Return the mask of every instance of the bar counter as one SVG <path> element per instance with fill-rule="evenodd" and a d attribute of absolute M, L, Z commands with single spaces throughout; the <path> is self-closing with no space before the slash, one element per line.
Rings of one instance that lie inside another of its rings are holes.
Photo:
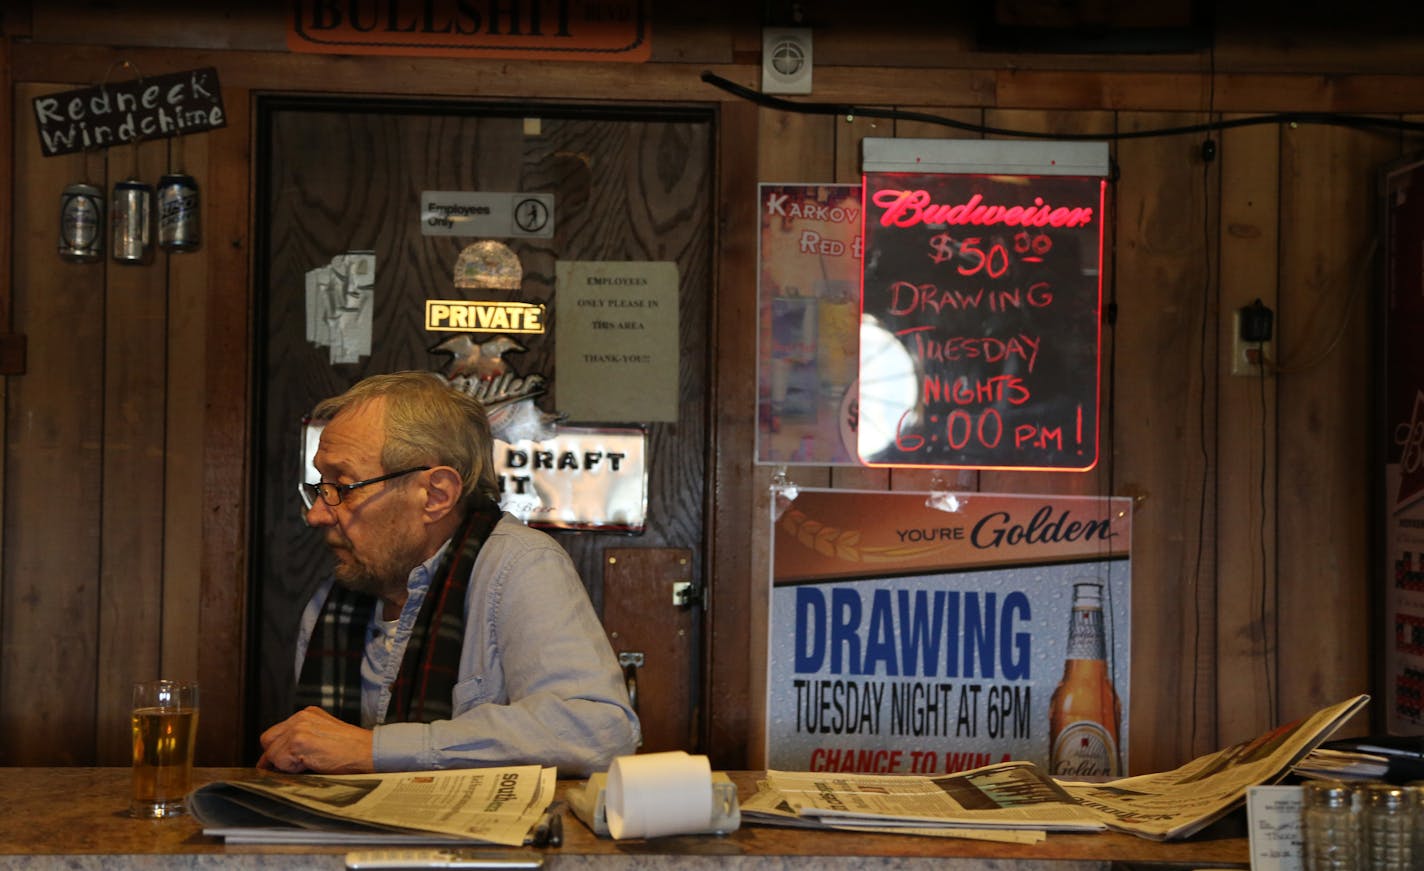
<path fill-rule="evenodd" d="M 1012 845 L 961 839 L 819 831 L 746 825 L 726 836 L 687 836 L 619 841 L 594 836 L 572 813 L 565 813 L 563 847 L 542 849 L 546 869 L 604 871 L 680 869 L 833 869 L 972 871 L 1103 871 L 1120 867 L 1164 869 L 1249 868 L 1248 847 L 1239 813 L 1190 840 L 1162 844 L 1123 834 L 1051 834 L 1039 845 Z M 0 870 L 57 868 L 100 871 L 190 868 L 211 869 L 344 869 L 346 846 L 226 846 L 220 839 L 204 836 L 198 823 L 187 815 L 157 822 L 127 817 L 131 772 L 127 767 L 62 768 L 0 768 Z M 195 771 L 195 784 L 244 776 L 250 769 L 200 768 Z M 753 793 L 759 772 L 732 772 L 731 776 L 744 800 Z M 560 782 L 560 793 L 577 781 Z"/>

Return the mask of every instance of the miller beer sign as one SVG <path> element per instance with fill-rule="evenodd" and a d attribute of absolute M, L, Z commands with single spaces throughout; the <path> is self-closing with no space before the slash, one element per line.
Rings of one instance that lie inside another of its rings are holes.
<path fill-rule="evenodd" d="M 545 60 L 587 60 L 645 62 L 650 58 L 650 24 L 646 0 L 369 0 L 293 0 L 286 45 L 293 52 L 317 53 Z"/>

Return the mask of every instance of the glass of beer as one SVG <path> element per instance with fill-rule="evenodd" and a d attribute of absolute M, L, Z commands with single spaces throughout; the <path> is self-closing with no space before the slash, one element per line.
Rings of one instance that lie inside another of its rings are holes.
<path fill-rule="evenodd" d="M 164 818 L 184 813 L 185 797 L 189 790 L 198 716 L 198 684 L 194 681 L 155 680 L 135 683 L 131 722 L 133 749 L 133 795 L 129 816 L 140 818 Z"/>

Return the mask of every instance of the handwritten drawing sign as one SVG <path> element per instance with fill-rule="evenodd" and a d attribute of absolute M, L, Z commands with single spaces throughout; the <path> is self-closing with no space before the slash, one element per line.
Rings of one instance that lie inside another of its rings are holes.
<path fill-rule="evenodd" d="M 872 465 L 1089 470 L 1097 461 L 1101 257 L 1107 148 L 1105 143 L 1071 143 L 866 139 L 864 158 L 865 255 L 863 268 L 858 449 L 862 461 Z"/>
<path fill-rule="evenodd" d="M 34 98 L 33 105 L 43 154 L 47 157 L 141 141 L 202 132 L 223 127 L 226 121 L 217 70 L 209 67 L 158 76 L 113 82 Z"/>

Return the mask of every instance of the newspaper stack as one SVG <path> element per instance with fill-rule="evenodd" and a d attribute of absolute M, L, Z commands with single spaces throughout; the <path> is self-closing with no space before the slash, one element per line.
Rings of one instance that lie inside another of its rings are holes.
<path fill-rule="evenodd" d="M 190 811 L 204 827 L 203 834 L 224 838 L 226 843 L 339 844 L 493 844 L 516 846 L 524 844 L 554 798 L 557 769 L 534 765 L 499 768 L 347 775 L 290 775 L 260 770 L 248 778 L 210 783 L 192 791 L 187 800 Z"/>
<path fill-rule="evenodd" d="M 742 804 L 743 821 L 774 825 L 965 837 L 1021 842 L 1040 841 L 1045 831 L 1097 831 L 1106 827 L 1103 822 L 1072 799 L 1070 795 L 1031 762 L 1008 762 L 954 774 L 936 776 L 769 772 L 757 795 Z"/>
<path fill-rule="evenodd" d="M 1369 695 L 1360 695 L 1268 732 L 1252 740 L 1198 758 L 1175 770 L 1099 783 L 1059 782 L 1070 794 L 1112 828 L 1158 841 L 1188 837 L 1243 804 L 1249 787 L 1276 783 L 1294 770 L 1305 757 L 1368 702 Z"/>
<path fill-rule="evenodd" d="M 961 773 L 936 776 L 769 772 L 757 795 L 741 805 L 743 821 L 771 825 L 984 838 L 1021 841 L 1032 836 L 1028 832 L 1117 830 L 1160 841 L 1188 837 L 1243 804 L 1249 787 L 1274 783 L 1291 774 L 1331 734 L 1370 700 L 1362 694 L 1243 743 L 1200 757 L 1173 771 L 1092 783 L 1052 779 L 1031 762 L 1006 762 Z"/>
<path fill-rule="evenodd" d="M 1307 755 L 1294 769 L 1295 773 L 1303 777 L 1322 779 L 1351 780 L 1369 780 L 1382 779 L 1390 773 L 1390 759 L 1385 756 L 1360 752 L 1346 752 L 1324 748 L 1318 748 Z"/>

